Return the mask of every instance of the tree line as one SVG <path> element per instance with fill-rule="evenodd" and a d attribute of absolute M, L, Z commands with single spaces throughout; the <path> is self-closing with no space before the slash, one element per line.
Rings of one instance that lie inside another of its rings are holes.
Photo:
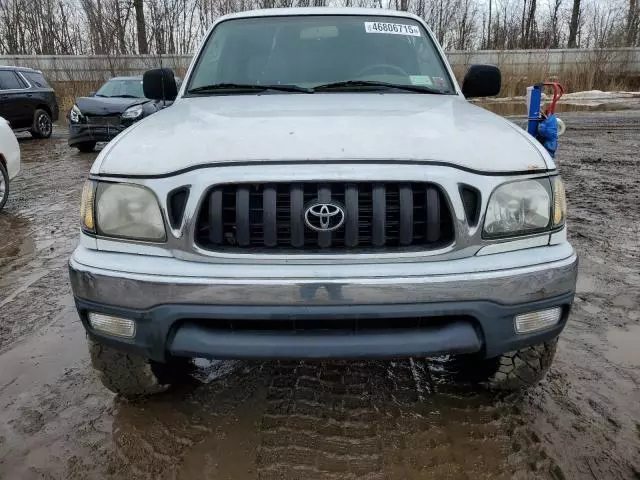
<path fill-rule="evenodd" d="M 388 8 L 409 11 L 425 19 L 446 50 L 503 49 L 594 48 L 640 46 L 640 0 L 331 0 L 200 0 L 0 0 L 0 54 L 76 55 L 81 54 L 119 55 L 128 54 L 190 54 L 197 46 L 203 35 L 216 18 L 227 13 L 257 8 L 320 6 L 334 6 Z"/>

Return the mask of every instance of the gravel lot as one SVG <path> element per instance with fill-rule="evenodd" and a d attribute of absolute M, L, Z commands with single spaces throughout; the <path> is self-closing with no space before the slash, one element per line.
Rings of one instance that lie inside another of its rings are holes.
<path fill-rule="evenodd" d="M 74 309 L 65 263 L 76 242 L 80 191 L 95 154 L 84 155 L 66 147 L 65 130 L 57 128 L 51 141 L 22 139 L 23 167 L 0 221 L 0 479 L 99 479 L 103 478 L 232 479 L 322 478 L 333 479 L 438 479 L 561 478 L 628 479 L 640 477 L 640 112 L 563 113 L 569 129 L 562 139 L 558 163 L 567 184 L 570 206 L 570 238 L 579 251 L 581 264 L 576 304 L 569 325 L 561 337 L 555 364 L 544 383 L 521 396 L 493 396 L 450 382 L 445 361 L 413 359 L 395 362 L 262 363 L 222 362 L 203 365 L 192 385 L 140 403 L 128 403 L 113 396 L 100 385 L 91 370 L 83 331 Z"/>

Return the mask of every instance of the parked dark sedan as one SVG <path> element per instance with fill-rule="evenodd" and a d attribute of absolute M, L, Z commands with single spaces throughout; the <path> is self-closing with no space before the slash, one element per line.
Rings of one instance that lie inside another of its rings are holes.
<path fill-rule="evenodd" d="M 30 68 L 9 66 L 0 66 L 0 116 L 7 120 L 14 131 L 29 131 L 35 138 L 47 138 L 51 136 L 52 130 L 52 123 L 58 119 L 59 109 L 54 91 L 49 85 L 41 72 Z"/>
<path fill-rule="evenodd" d="M 106 142 L 111 140 L 127 127 L 169 105 L 171 102 L 152 100 L 145 98 L 142 83 L 142 77 L 114 77 L 108 81 L 96 92 L 86 97 L 77 98 L 75 104 L 69 113 L 69 145 L 77 148 L 83 152 L 89 152 L 93 150 L 97 142 Z"/>

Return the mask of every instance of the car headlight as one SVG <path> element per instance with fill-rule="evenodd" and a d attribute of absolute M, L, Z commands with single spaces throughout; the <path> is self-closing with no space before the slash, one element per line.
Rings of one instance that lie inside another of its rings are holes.
<path fill-rule="evenodd" d="M 90 181 L 85 185 L 81 209 L 82 227 L 85 232 L 98 234 L 102 236 L 154 242 L 163 242 L 166 238 L 165 228 L 162 214 L 157 200 L 154 194 L 147 188 L 139 185 L 120 183 L 98 183 Z"/>
<path fill-rule="evenodd" d="M 79 108 L 74 104 L 69 114 L 69 117 L 72 123 L 79 123 L 83 115 Z"/>
<path fill-rule="evenodd" d="M 122 115 L 123 120 L 124 119 L 135 119 L 141 116 L 143 112 L 143 108 L 142 105 L 137 105 L 127 108 Z"/>
<path fill-rule="evenodd" d="M 489 237 L 500 237 L 544 231 L 550 227 L 551 215 L 551 184 L 548 178 L 521 181 L 517 181 L 501 185 L 494 190 L 489 200 L 484 225 L 484 234 Z"/>

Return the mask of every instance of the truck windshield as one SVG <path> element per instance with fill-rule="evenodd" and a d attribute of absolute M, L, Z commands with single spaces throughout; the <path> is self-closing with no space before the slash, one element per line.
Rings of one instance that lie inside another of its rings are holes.
<path fill-rule="evenodd" d="M 144 95 L 142 83 L 142 79 L 136 79 L 111 79 L 106 83 L 96 92 L 96 96 L 105 97 L 114 97 L 137 98 L 144 98 Z"/>
<path fill-rule="evenodd" d="M 187 94 L 225 94 L 237 92 L 250 93 L 263 92 L 269 85 L 293 87 L 273 89 L 277 93 L 295 93 L 306 89 L 310 91 L 369 91 L 373 89 L 389 89 L 395 86 L 411 86 L 396 91 L 454 94 L 454 89 L 443 61 L 427 31 L 416 20 L 399 17 L 340 15 L 333 16 L 288 16 L 234 19 L 220 23 L 210 35 L 198 59 L 187 88 Z"/>

